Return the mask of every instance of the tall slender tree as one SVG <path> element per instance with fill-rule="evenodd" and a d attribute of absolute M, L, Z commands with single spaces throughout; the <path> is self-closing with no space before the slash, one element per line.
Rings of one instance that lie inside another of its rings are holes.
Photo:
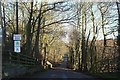
<path fill-rule="evenodd" d="M 118 40 L 117 38 L 118 46 L 118 54 L 119 52 L 118 57 L 118 65 L 116 66 L 118 66 L 117 70 L 118 68 L 118 73 L 120 73 L 120 3 L 118 2 L 116 2 L 118 13 Z"/>
<path fill-rule="evenodd" d="M 33 10 L 33 0 L 31 2 L 30 15 L 28 22 L 26 26 L 26 54 L 31 55 L 31 45 L 32 43 L 31 38 L 32 40 L 31 34 L 32 22 Z"/>

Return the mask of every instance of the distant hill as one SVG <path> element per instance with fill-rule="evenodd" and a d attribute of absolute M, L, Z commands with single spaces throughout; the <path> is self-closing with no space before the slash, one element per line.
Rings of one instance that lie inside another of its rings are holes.
<path fill-rule="evenodd" d="M 117 44 L 117 39 L 112 40 L 114 39 L 107 39 L 106 42 L 107 46 L 112 47 Z M 104 40 L 96 40 L 96 45 L 99 46 L 104 46 Z"/>

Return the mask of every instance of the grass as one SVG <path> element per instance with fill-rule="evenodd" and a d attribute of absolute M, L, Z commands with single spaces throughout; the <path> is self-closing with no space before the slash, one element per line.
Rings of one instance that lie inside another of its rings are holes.
<path fill-rule="evenodd" d="M 84 74 L 92 76 L 98 78 L 100 78 L 104 80 L 120 80 L 120 74 L 118 74 L 113 72 L 109 73 L 93 73 L 80 71 L 76 71 L 76 72 L 80 72 Z"/>
<path fill-rule="evenodd" d="M 44 70 L 42 66 L 35 66 L 37 67 L 28 68 L 26 69 L 26 73 L 16 76 L 13 77 L 23 77 L 29 75 L 31 75 L 38 72 L 43 72 Z M 5 63 L 2 65 L 3 71 L 7 71 L 15 68 L 17 67 L 24 68 L 22 67 L 26 67 L 20 64 L 6 63 Z M 5 76 L 2 77 L 7 78 L 8 76 L 7 77 Z M 16 72 L 16 74 L 17 74 L 17 73 Z M 11 76 L 10 75 L 10 77 L 11 77 Z"/>
<path fill-rule="evenodd" d="M 119 80 L 118 77 L 117 73 L 92 73 L 91 75 L 101 78 L 107 80 Z"/>

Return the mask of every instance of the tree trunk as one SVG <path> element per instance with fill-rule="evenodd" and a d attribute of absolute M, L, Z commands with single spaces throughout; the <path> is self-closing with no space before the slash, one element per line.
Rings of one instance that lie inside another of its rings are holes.
<path fill-rule="evenodd" d="M 118 54 L 119 52 L 118 57 L 118 63 L 117 65 L 118 69 L 117 67 L 119 75 L 120 73 L 120 7 L 119 9 L 120 3 L 118 2 L 116 2 L 118 13 L 118 37 L 117 41 L 118 45 Z"/>
<path fill-rule="evenodd" d="M 87 65 L 86 60 L 86 55 L 87 57 L 86 53 L 86 49 L 84 48 L 86 48 L 85 44 L 86 46 L 85 40 L 86 26 L 86 13 L 85 8 L 82 12 L 82 62 L 81 67 L 83 71 L 86 71 L 87 70 L 87 66 L 86 63 Z"/>
<path fill-rule="evenodd" d="M 47 54 L 46 50 L 47 44 L 45 42 L 44 51 L 44 56 L 43 65 L 46 66 L 46 56 Z"/>
<path fill-rule="evenodd" d="M 32 26 L 31 23 L 33 11 L 33 0 L 31 3 L 31 11 L 29 20 L 26 27 L 26 54 L 31 55 L 31 46 L 32 42 L 31 31 Z"/>
<path fill-rule="evenodd" d="M 2 61 L 3 63 L 2 58 L 3 57 L 2 54 L 3 46 L 2 45 L 2 41 L 0 41 L 0 66 L 1 64 L 0 71 L 1 75 L 0 76 L 2 79 L 2 63 L 3 65 Z M 0 3 L 0 29 L 3 29 L 2 24 L 3 26 L 2 21 L 2 15 L 1 4 L 1 0 Z M 3 35 L 1 31 L 0 33 L 0 37 L 2 35 L 3 38 Z"/>
<path fill-rule="evenodd" d="M 6 42 L 6 26 L 5 13 L 5 8 L 3 3 L 3 14 L 4 18 L 3 19 L 4 23 L 3 34 L 3 48 L 5 48 Z M 4 52 L 4 49 L 3 50 Z"/>
<path fill-rule="evenodd" d="M 41 47 L 41 43 L 39 43 L 40 41 L 39 42 L 40 38 L 41 35 L 40 34 L 40 30 L 41 24 L 40 26 L 41 22 L 41 7 L 42 7 L 41 5 L 39 13 L 40 15 L 38 19 L 38 24 L 36 37 L 35 44 L 35 52 L 36 58 L 37 58 L 39 63 L 41 64 L 42 58 L 41 54 L 39 48 L 40 50 L 39 44 Z"/>
<path fill-rule="evenodd" d="M 93 39 L 91 43 L 91 71 L 94 72 L 95 72 L 96 68 L 95 65 L 96 67 L 95 61 L 96 63 L 96 44 L 95 46 L 96 37 L 97 31 L 96 33 L 95 21 L 94 14 L 92 10 L 92 4 L 91 6 L 91 12 L 92 20 L 93 28 L 93 32 L 94 36 L 93 34 Z"/>

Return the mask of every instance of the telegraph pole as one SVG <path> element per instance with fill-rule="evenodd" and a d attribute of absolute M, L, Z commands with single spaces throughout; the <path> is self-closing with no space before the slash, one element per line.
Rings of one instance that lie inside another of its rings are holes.
<path fill-rule="evenodd" d="M 15 52 L 16 52 L 20 53 L 20 49 L 21 51 L 20 46 L 20 40 L 14 40 L 14 44 Z M 18 0 L 16 0 L 16 34 L 20 33 L 18 31 Z M 19 53 L 17 57 L 18 57 L 18 64 L 20 60 L 20 58 Z M 15 47 L 15 45 L 16 45 L 16 46 Z"/>
<path fill-rule="evenodd" d="M 16 0 L 16 34 L 18 34 L 18 0 Z"/>
<path fill-rule="evenodd" d="M 16 0 L 16 29 L 14 35 L 13 33 L 14 46 L 14 52 L 19 53 L 21 52 L 21 47 L 20 43 L 21 39 L 21 34 L 19 34 L 18 29 L 19 31 L 18 26 L 19 28 L 18 23 L 18 0 Z"/>

